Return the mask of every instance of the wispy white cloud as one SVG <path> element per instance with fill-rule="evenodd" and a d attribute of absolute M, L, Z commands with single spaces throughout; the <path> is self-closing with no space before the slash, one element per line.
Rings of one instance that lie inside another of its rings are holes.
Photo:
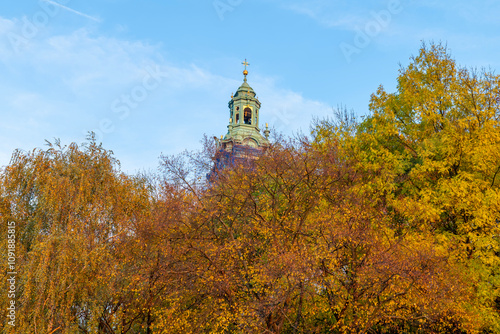
<path fill-rule="evenodd" d="M 99 36 L 93 36 L 84 28 L 68 34 L 36 38 L 30 41 L 30 47 L 19 53 L 10 47 L 2 48 L 2 60 L 3 74 L 0 78 L 0 99 L 4 102 L 0 113 L 2 120 L 0 127 L 1 157 L 0 166 L 9 162 L 7 158 L 15 148 L 28 149 L 43 146 L 44 140 L 58 137 L 67 142 L 75 141 L 80 143 L 84 138 L 84 131 L 93 129 L 105 117 L 114 116 L 109 105 L 119 94 L 127 92 L 134 83 L 140 81 L 144 75 L 145 64 L 157 62 L 158 46 Z M 122 139 L 116 134 L 106 139 L 106 143 L 113 146 Z M 141 121 L 140 114 L 131 117 L 123 124 Z M 0 24 L 10 20 L 1 19 Z"/>
<path fill-rule="evenodd" d="M 306 16 L 315 21 L 320 25 L 326 28 L 333 28 L 353 31 L 362 28 L 369 20 L 373 20 L 372 13 L 378 11 L 385 9 L 389 5 L 384 1 L 373 1 L 369 2 L 363 1 L 350 1 L 344 0 L 332 1 L 328 0 L 298 1 L 293 0 L 289 1 L 281 1 L 280 4 L 284 9 L 289 10 L 298 14 Z M 405 1 L 401 0 L 401 4 Z"/>
<path fill-rule="evenodd" d="M 500 13 L 500 3 L 496 0 L 484 0 L 480 2 L 475 1 L 457 0 L 421 0 L 419 1 L 410 2 L 412 6 L 434 11 L 440 11 L 450 16 L 464 20 L 467 22 L 478 23 L 482 24 L 489 23 L 497 24 Z"/>
<path fill-rule="evenodd" d="M 12 30 L 15 24 L 16 23 L 12 20 L 0 17 L 0 34 L 3 35 Z"/>
<path fill-rule="evenodd" d="M 311 2 L 288 2 L 281 5 L 286 9 L 301 15 L 304 15 L 315 21 L 322 26 L 329 28 L 336 28 L 348 30 L 353 30 L 360 26 L 366 22 L 366 18 L 359 14 L 354 14 L 345 9 L 345 5 L 341 2 L 334 2 L 315 1 Z"/>
<path fill-rule="evenodd" d="M 388 24 L 381 26 L 380 33 L 370 39 L 370 46 L 376 45 L 379 50 L 387 50 L 401 49 L 403 46 L 414 49 L 419 46 L 420 41 L 448 43 L 452 52 L 456 54 L 463 54 L 462 61 L 479 67 L 484 66 L 498 67 L 500 63 L 494 56 L 481 59 L 476 58 L 480 50 L 492 50 L 487 54 L 496 55 L 500 42 L 500 38 L 497 33 L 500 14 L 500 2 L 493 0 L 485 0 L 480 3 L 462 0 L 422 0 L 416 1 L 400 0 L 394 2 L 399 4 L 401 11 L 396 15 L 392 15 Z M 344 1 L 314 0 L 305 2 L 292 0 L 288 1 L 275 0 L 285 9 L 307 17 L 327 29 L 351 31 L 352 37 L 344 42 L 357 47 L 355 37 L 366 32 L 370 24 L 377 22 L 376 14 L 389 8 L 389 1 Z"/>
<path fill-rule="evenodd" d="M 274 79 L 261 76 L 257 76 L 251 84 L 258 95 L 263 104 L 261 118 L 261 128 L 264 128 L 266 122 L 269 126 L 280 132 L 290 135 L 299 131 L 305 134 L 309 133 L 309 125 L 314 117 L 324 117 L 331 114 L 332 107 L 320 101 L 316 101 L 303 96 L 303 94 L 279 87 Z"/>

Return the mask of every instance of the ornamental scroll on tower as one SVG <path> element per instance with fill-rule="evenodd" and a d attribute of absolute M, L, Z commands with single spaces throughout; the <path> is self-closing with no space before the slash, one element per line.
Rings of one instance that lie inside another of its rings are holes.
<path fill-rule="evenodd" d="M 227 134 L 219 140 L 219 151 L 228 158 L 230 156 L 232 160 L 245 159 L 256 159 L 262 154 L 269 145 L 269 132 L 268 127 L 263 131 L 264 135 L 261 134 L 259 126 L 259 120 L 261 104 L 257 97 L 255 92 L 247 82 L 248 71 L 246 67 L 250 64 L 246 60 L 242 63 L 244 66 L 243 76 L 244 74 L 244 80 L 242 84 L 228 103 L 230 114 Z"/>

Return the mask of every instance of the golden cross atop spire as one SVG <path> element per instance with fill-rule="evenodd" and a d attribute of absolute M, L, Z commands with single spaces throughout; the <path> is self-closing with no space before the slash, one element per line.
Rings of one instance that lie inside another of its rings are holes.
<path fill-rule="evenodd" d="M 248 74 L 247 66 L 250 65 L 247 61 L 246 58 L 244 62 L 241 63 L 245 66 L 244 72 L 243 70 L 244 78 L 245 83 L 246 81 L 246 77 Z"/>
<path fill-rule="evenodd" d="M 245 66 L 245 72 L 247 70 L 247 66 L 250 65 L 247 61 L 247 60 L 246 58 L 244 62 L 241 63 Z"/>

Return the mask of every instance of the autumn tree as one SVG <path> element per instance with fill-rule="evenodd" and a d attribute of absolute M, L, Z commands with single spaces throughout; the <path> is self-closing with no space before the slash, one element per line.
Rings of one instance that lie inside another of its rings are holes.
<path fill-rule="evenodd" d="M 194 179 L 186 177 L 190 159 L 164 158 L 164 165 L 169 179 L 197 200 L 182 229 L 189 234 L 185 254 L 189 254 L 192 267 L 185 279 L 189 283 L 172 303 L 157 316 L 164 320 L 157 323 L 158 329 L 166 333 L 219 333 L 234 332 L 257 333 L 360 333 L 383 329 L 401 330 L 434 328 L 444 318 L 458 321 L 468 313 L 461 309 L 469 294 L 460 274 L 447 264 L 444 250 L 433 248 L 432 238 L 421 241 L 414 235 L 402 235 L 392 228 L 392 214 L 383 204 L 373 205 L 370 198 L 364 198 L 356 186 L 373 177 L 355 168 L 356 164 L 339 154 L 337 145 L 315 147 L 305 138 L 295 141 L 278 141 L 258 160 L 241 161 L 220 170 L 207 186 L 197 186 Z"/>
<path fill-rule="evenodd" d="M 393 224 L 402 232 L 431 234 L 436 248 L 446 249 L 448 261 L 462 268 L 476 294 L 474 299 L 468 307 L 482 315 L 472 320 L 494 331 L 500 331 L 498 313 L 499 287 L 498 228 L 500 201 L 499 181 L 500 155 L 499 109 L 500 77 L 486 70 L 470 69 L 458 66 L 444 45 L 438 44 L 424 45 L 417 56 L 412 58 L 409 65 L 400 69 L 396 93 L 387 93 L 382 86 L 372 96 L 370 104 L 371 114 L 359 124 L 348 126 L 343 122 L 324 121 L 315 129 L 318 143 L 323 144 L 336 139 L 342 147 L 346 156 L 357 156 L 360 170 L 371 171 L 374 177 L 363 185 L 361 191 L 375 200 L 383 201 L 394 214 Z"/>
<path fill-rule="evenodd" d="M 146 221 L 150 221 L 154 215 L 154 198 L 151 193 L 149 183 L 145 178 L 127 176 L 119 172 L 117 160 L 91 138 L 83 147 L 73 144 L 66 147 L 57 142 L 45 150 L 36 149 L 31 152 L 15 151 L 10 164 L 0 174 L 1 203 L 0 210 L 3 230 L 9 222 L 15 222 L 17 238 L 17 264 L 18 268 L 16 333 L 137 333 L 147 329 L 151 322 L 149 311 L 159 299 L 157 294 L 164 290 L 164 282 L 156 280 L 165 270 L 160 254 L 144 246 L 143 230 Z M 10 327 L 2 321 L 2 328 L 7 333 Z M 3 306 L 7 296 L 1 295 Z M 6 246 L 6 240 L 2 238 L 2 247 Z"/>

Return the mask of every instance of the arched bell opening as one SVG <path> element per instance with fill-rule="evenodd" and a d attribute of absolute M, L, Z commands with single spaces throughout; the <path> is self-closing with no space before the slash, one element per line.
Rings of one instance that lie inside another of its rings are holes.
<path fill-rule="evenodd" d="M 244 124 L 252 125 L 252 112 L 251 108 L 248 107 L 244 109 Z"/>

